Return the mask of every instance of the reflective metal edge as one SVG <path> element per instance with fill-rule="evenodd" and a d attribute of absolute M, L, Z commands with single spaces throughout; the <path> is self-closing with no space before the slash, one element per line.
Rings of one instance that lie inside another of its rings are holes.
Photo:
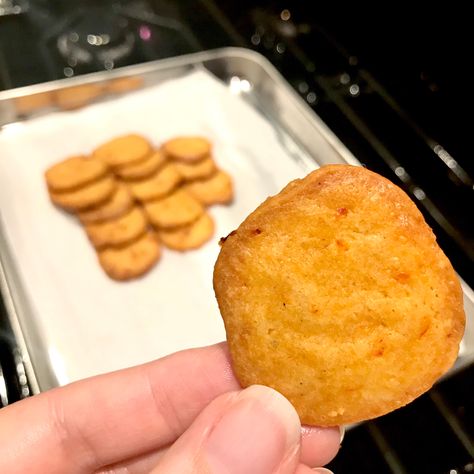
<path fill-rule="evenodd" d="M 37 376 L 37 371 L 33 367 L 30 353 L 20 321 L 22 319 L 19 314 L 19 309 L 17 305 L 21 301 L 27 301 L 27 297 L 21 297 L 18 293 L 22 288 L 15 276 L 10 273 L 14 268 L 13 262 L 6 262 L 11 258 L 9 254 L 1 223 L 0 220 L 0 290 L 11 327 L 15 338 L 15 342 L 21 354 L 32 393 L 36 394 L 40 393 L 40 388 Z"/>
<path fill-rule="evenodd" d="M 318 156 L 317 162 L 325 165 L 324 152 L 314 145 L 315 136 L 312 132 L 319 134 L 330 148 L 341 158 L 341 162 L 356 165 L 360 163 L 318 116 L 291 87 L 284 78 L 266 58 L 254 51 L 242 48 L 224 48 L 215 50 L 207 51 L 125 67 L 115 71 L 103 71 L 74 78 L 64 79 L 0 92 L 0 134 L 3 126 L 13 123 L 18 119 L 7 112 L 15 99 L 45 92 L 51 92 L 79 85 L 106 82 L 114 79 L 130 77 L 143 77 L 147 86 L 169 78 L 176 77 L 190 69 L 202 66 L 207 69 L 220 61 L 224 72 L 235 71 L 235 74 L 242 74 L 242 78 L 253 76 L 254 81 L 265 79 L 259 103 L 274 115 L 282 128 L 309 152 L 311 156 Z M 30 308 L 23 292 L 5 241 L 2 237 L 2 229 L 0 220 L 0 289 L 4 297 L 8 315 L 20 348 L 24 356 L 27 372 L 34 394 L 58 384 L 54 374 L 46 361 L 34 356 L 42 342 L 38 333 L 26 320 Z M 474 361 L 474 326 L 468 322 L 474 323 L 474 293 L 466 283 L 462 281 L 466 313 L 468 321 L 458 360 L 447 376 Z M 247 99 L 251 98 L 253 93 L 249 93 Z M 50 108 L 47 113 L 57 109 Z"/>

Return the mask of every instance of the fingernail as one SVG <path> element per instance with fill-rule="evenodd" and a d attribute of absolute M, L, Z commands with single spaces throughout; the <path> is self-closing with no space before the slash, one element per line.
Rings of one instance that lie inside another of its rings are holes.
<path fill-rule="evenodd" d="M 268 474 L 273 472 L 290 451 L 295 450 L 300 440 L 300 423 L 297 413 L 289 401 L 276 391 L 264 386 L 254 385 L 242 391 L 221 418 L 211 432 L 205 444 L 204 449 L 211 473 L 246 474 Z"/>
<path fill-rule="evenodd" d="M 334 474 L 333 471 L 329 470 L 330 469 L 323 468 L 319 467 L 321 468 L 316 468 L 312 469 L 317 473 L 322 474 Z"/>
<path fill-rule="evenodd" d="M 340 427 L 339 425 L 340 435 L 340 442 L 341 444 L 344 439 L 345 435 L 345 427 L 341 425 Z"/>

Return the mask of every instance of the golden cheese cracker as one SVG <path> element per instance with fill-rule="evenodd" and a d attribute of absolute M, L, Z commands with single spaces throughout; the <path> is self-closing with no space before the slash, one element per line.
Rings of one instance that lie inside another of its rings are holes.
<path fill-rule="evenodd" d="M 181 227 L 167 230 L 163 229 L 158 231 L 158 237 L 166 247 L 174 250 L 183 251 L 199 248 L 211 238 L 214 232 L 214 223 L 209 214 L 204 213 L 195 221 L 191 224 Z"/>
<path fill-rule="evenodd" d="M 235 373 L 242 385 L 263 384 L 278 390 L 293 404 L 304 424 L 327 426 L 357 422 L 379 416 L 403 406 L 429 389 L 455 362 L 464 328 L 464 314 L 460 283 L 449 261 L 437 244 L 435 237 L 415 205 L 403 191 L 384 178 L 361 167 L 330 165 L 313 172 L 303 179 L 292 182 L 277 195 L 269 198 L 247 217 L 237 230 L 224 239 L 214 272 L 214 286 L 220 310 L 224 320 Z"/>
<path fill-rule="evenodd" d="M 87 224 L 85 227 L 86 232 L 94 247 L 101 248 L 112 246 L 121 246 L 136 239 L 145 233 L 148 227 L 148 223 L 142 210 L 138 207 L 134 207 L 127 213 L 116 219 L 106 221 L 101 223 Z"/>
<path fill-rule="evenodd" d="M 158 228 L 171 228 L 185 225 L 191 223 L 204 213 L 204 208 L 199 202 L 183 190 L 178 190 L 167 197 L 160 200 L 150 202 L 145 204 L 145 211 L 151 223 Z"/>
<path fill-rule="evenodd" d="M 157 262 L 161 255 L 160 245 L 155 236 L 150 233 L 146 233 L 137 240 L 123 247 L 117 248 L 107 248 L 98 252 L 98 257 L 100 264 L 109 277 L 115 280 L 124 281 L 136 278 L 141 276 L 148 272 Z"/>

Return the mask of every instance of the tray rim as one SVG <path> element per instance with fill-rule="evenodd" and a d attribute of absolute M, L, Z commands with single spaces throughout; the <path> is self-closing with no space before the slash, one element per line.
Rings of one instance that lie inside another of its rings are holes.
<path fill-rule="evenodd" d="M 127 66 L 111 71 L 99 71 L 75 77 L 59 79 L 42 83 L 25 86 L 4 91 L 0 91 L 0 106 L 4 102 L 45 92 L 52 92 L 76 86 L 101 82 L 131 76 L 137 76 L 156 73 L 175 68 L 193 66 L 212 60 L 238 58 L 252 62 L 265 71 L 268 75 L 285 94 L 287 100 L 291 101 L 300 115 L 317 127 L 323 138 L 346 163 L 354 165 L 360 165 L 359 161 L 325 123 L 293 89 L 287 81 L 271 62 L 261 54 L 251 49 L 240 47 L 224 47 L 173 57 Z M 0 120 L 0 134 L 2 129 L 12 124 L 26 122 L 28 118 L 2 124 Z M 50 112 L 57 110 L 53 108 Z"/>

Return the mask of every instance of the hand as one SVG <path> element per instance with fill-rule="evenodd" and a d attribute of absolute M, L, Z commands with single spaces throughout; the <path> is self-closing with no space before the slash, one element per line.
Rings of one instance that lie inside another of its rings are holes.
<path fill-rule="evenodd" d="M 77 382 L 16 403 L 0 411 L 0 473 L 110 473 L 133 474 L 152 472 L 156 474 L 192 473 L 299 474 L 314 472 L 309 467 L 320 466 L 330 461 L 338 451 L 340 440 L 339 428 L 301 427 L 295 410 L 281 394 L 267 387 L 255 386 L 242 390 L 232 372 L 226 344 L 220 344 L 204 348 L 183 351 L 150 363 Z"/>

